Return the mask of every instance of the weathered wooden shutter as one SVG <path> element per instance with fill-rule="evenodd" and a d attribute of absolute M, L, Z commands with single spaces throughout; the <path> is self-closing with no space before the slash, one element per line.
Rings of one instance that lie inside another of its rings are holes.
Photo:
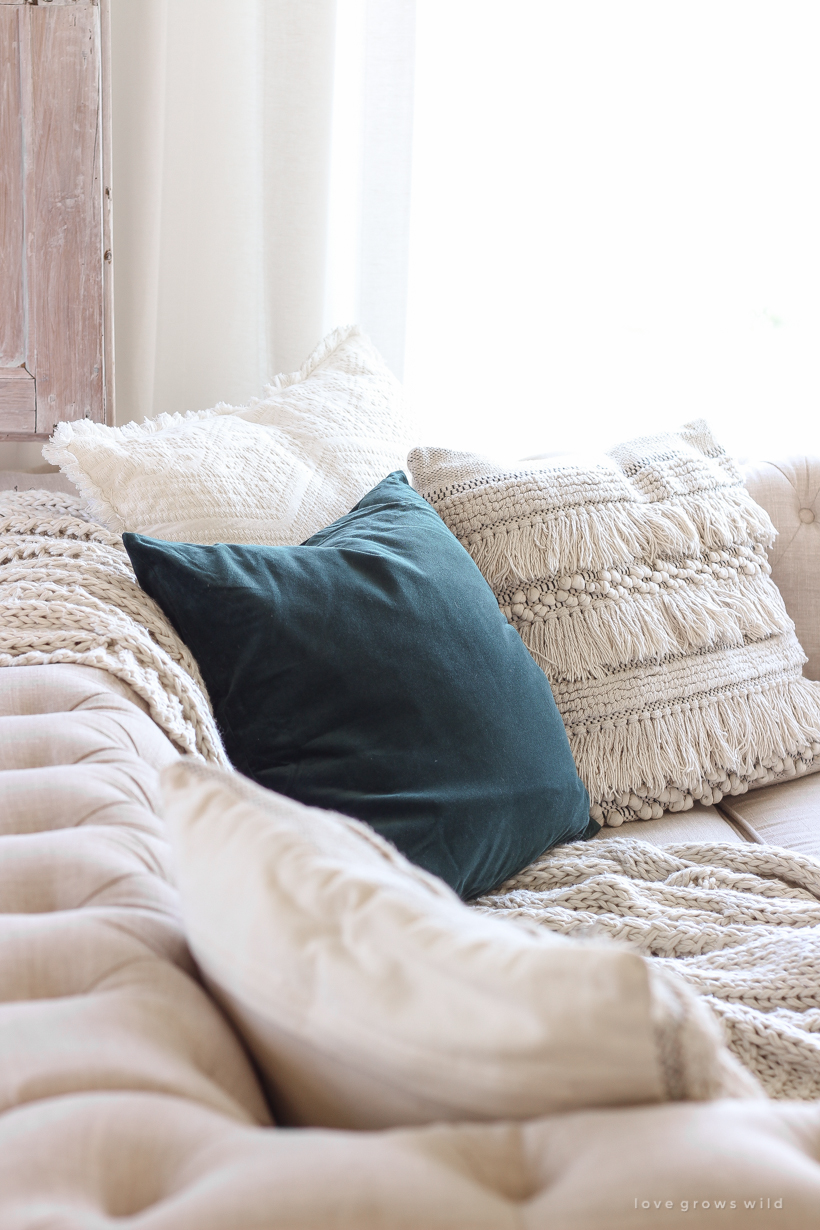
<path fill-rule="evenodd" d="M 58 421 L 86 418 L 101 422 L 113 422 L 113 324 L 111 307 L 110 156 L 108 89 L 109 0 L 0 0 L 0 440 L 29 440 L 48 437 Z"/>

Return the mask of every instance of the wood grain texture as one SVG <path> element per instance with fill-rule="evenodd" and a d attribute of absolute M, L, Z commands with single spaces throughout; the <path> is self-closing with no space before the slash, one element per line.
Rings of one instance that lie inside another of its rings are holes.
<path fill-rule="evenodd" d="M 26 367 L 36 377 L 36 313 L 32 311 L 32 303 L 36 296 L 36 254 L 31 230 L 35 189 L 34 169 L 32 157 L 33 111 L 33 96 L 30 17 L 29 9 L 24 9 L 19 13 L 20 79 L 20 99 L 23 171 L 22 180 L 24 228 L 23 244 L 25 307 Z"/>
<path fill-rule="evenodd" d="M 37 382 L 37 434 L 50 433 L 56 422 L 84 417 L 104 421 L 102 225 L 101 207 L 100 50 L 99 7 L 85 4 L 57 5 L 27 7 L 22 13 L 30 22 L 32 121 L 28 147 L 32 178 L 26 186 L 26 226 L 29 251 L 33 254 L 29 270 L 30 298 L 29 327 L 37 339 L 33 369 Z"/>
<path fill-rule="evenodd" d="M 0 9 L 0 367 L 19 367 L 26 359 L 24 260 L 23 154 L 20 85 L 20 14 L 16 7 L 5 6 Z M 0 396 L 0 418 L 3 413 L 3 400 Z"/>
<path fill-rule="evenodd" d="M 114 269 L 113 202 L 113 147 L 112 114 L 110 0 L 100 0 L 101 111 L 103 196 L 102 201 L 103 235 L 103 348 L 104 374 L 104 422 L 113 426 L 116 421 L 115 392 Z"/>
<path fill-rule="evenodd" d="M 113 308 L 111 256 L 110 131 L 110 83 L 103 69 L 108 52 L 109 0 L 41 0 L 38 5 L 19 0 L 0 0 L 0 440 L 46 439 L 58 420 L 83 417 L 113 422 Z"/>
<path fill-rule="evenodd" d="M 35 428 L 36 409 L 35 388 L 35 380 L 24 368 L 0 368 L 0 424 L 4 432 L 33 432 Z"/>

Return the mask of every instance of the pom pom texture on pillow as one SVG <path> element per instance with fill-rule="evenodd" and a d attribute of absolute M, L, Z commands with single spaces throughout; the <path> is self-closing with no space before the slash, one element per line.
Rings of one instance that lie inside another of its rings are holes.
<path fill-rule="evenodd" d="M 415 449 L 408 460 L 415 485 L 471 554 L 493 588 L 502 609 L 548 677 L 566 727 L 579 773 L 590 792 L 592 817 L 612 825 L 705 803 L 820 768 L 820 685 L 802 677 L 803 654 L 765 557 L 775 532 L 766 512 L 750 498 L 737 468 L 700 420 L 680 431 L 624 444 L 595 465 L 529 467 L 508 471 L 479 456 L 434 449 Z"/>
<path fill-rule="evenodd" d="M 404 464 L 411 428 L 401 387 L 364 335 L 354 326 L 329 334 L 297 374 L 277 377 L 261 399 L 239 408 L 222 404 L 210 410 L 170 415 L 114 428 L 84 420 L 58 425 L 42 456 L 59 466 L 86 499 L 93 514 L 113 532 L 133 531 L 174 542 L 294 545 L 342 515 L 381 479 Z"/>

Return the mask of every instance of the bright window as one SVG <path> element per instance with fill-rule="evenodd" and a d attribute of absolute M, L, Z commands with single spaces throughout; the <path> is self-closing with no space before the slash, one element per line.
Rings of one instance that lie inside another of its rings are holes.
<path fill-rule="evenodd" d="M 513 457 L 553 450 L 597 447 L 703 415 L 737 453 L 760 454 L 773 447 L 820 448 L 820 73 L 816 70 L 820 9 L 810 0 L 509 0 L 417 0 L 416 93 L 406 380 L 423 422 L 425 440 Z"/>

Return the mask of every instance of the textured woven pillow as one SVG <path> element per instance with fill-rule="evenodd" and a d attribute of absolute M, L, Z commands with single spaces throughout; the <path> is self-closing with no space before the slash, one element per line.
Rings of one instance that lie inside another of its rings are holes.
<path fill-rule="evenodd" d="M 168 415 L 114 429 L 85 420 L 59 424 L 42 455 L 60 468 L 87 500 L 93 514 L 114 532 L 132 531 L 175 542 L 294 545 L 342 515 L 387 474 L 403 466 L 409 442 L 410 426 L 401 387 L 369 342 L 355 326 L 329 334 L 297 374 L 276 377 L 263 399 L 238 408 L 222 404 L 207 411 Z"/>
<path fill-rule="evenodd" d="M 275 795 L 240 776 L 194 763 L 188 757 L 162 772 L 164 811 L 174 849 L 187 936 L 200 970 L 244 1039 L 270 1093 L 277 1123 L 363 1129 L 446 1120 L 522 1119 L 578 1107 L 757 1094 L 757 1085 L 727 1052 L 707 1008 L 682 983 L 619 946 L 570 940 L 543 930 L 532 931 L 467 908 L 441 881 L 417 869 L 364 824 Z"/>
<path fill-rule="evenodd" d="M 600 463 L 506 470 L 479 456 L 436 449 L 415 449 L 408 460 L 415 485 L 471 554 L 495 591 L 499 604 L 549 678 L 566 726 L 579 773 L 590 793 L 592 817 L 611 826 L 705 803 L 820 768 L 820 686 L 800 675 L 805 658 L 770 572 L 765 550 L 776 534 L 767 514 L 750 498 L 737 468 L 700 420 L 674 433 L 637 440 L 614 449 Z"/>

